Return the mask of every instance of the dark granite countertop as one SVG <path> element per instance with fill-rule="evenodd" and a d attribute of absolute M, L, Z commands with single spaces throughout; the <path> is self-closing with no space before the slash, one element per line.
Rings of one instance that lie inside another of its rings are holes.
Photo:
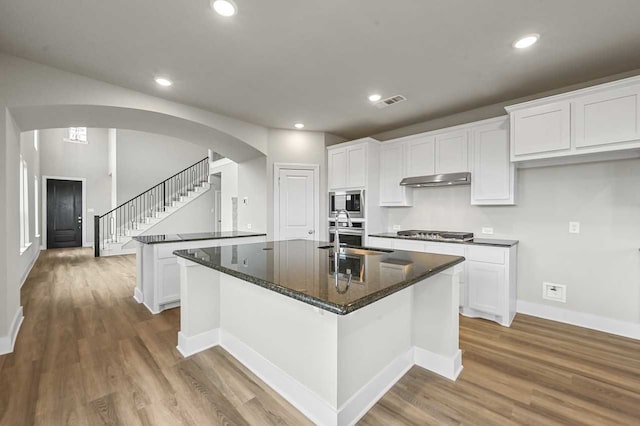
<path fill-rule="evenodd" d="M 303 302 L 340 315 L 345 315 L 401 290 L 464 261 L 464 257 L 396 250 L 390 250 L 376 254 L 340 254 L 339 265 L 339 282 L 336 288 L 332 248 L 320 248 L 331 244 L 316 241 L 300 240 L 292 240 L 184 250 L 177 250 L 173 254 Z M 353 279 L 347 286 L 349 273 Z"/>
<path fill-rule="evenodd" d="M 149 235 L 144 235 L 133 237 L 134 240 L 144 244 L 157 244 L 194 241 L 205 240 L 224 239 L 261 236 L 266 236 L 266 233 L 255 233 L 239 231 L 227 231 L 223 232 L 213 232 L 195 233 L 173 234 Z"/>
<path fill-rule="evenodd" d="M 478 238 L 468 241 L 444 241 L 435 239 L 417 238 L 404 236 L 400 236 L 395 233 L 387 233 L 369 234 L 370 237 L 388 238 L 409 240 L 416 241 L 422 241 L 446 243 L 458 244 L 479 245 L 501 247 L 511 247 L 516 245 L 520 242 L 518 240 L 498 239 Z"/>

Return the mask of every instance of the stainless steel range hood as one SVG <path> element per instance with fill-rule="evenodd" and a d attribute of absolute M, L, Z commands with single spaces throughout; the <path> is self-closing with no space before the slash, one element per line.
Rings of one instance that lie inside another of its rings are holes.
<path fill-rule="evenodd" d="M 403 186 L 414 187 L 431 187 L 453 185 L 463 185 L 471 183 L 471 173 L 467 172 L 462 172 L 460 173 L 452 173 L 423 176 L 404 178 L 399 184 Z"/>

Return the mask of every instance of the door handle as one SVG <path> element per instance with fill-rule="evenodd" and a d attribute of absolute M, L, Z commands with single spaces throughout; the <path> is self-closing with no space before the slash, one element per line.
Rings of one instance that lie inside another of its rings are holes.
<path fill-rule="evenodd" d="M 311 235 L 315 233 L 315 231 L 313 230 L 308 230 L 308 234 Z"/>

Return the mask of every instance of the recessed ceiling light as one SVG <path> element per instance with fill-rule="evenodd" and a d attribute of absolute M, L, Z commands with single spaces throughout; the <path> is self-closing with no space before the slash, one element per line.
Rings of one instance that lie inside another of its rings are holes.
<path fill-rule="evenodd" d="M 167 87 L 172 85 L 173 84 L 172 81 L 166 78 L 162 77 L 156 77 L 155 80 L 156 83 L 161 86 Z"/>
<path fill-rule="evenodd" d="M 541 35 L 537 34 L 529 34 L 517 40 L 513 43 L 513 47 L 520 49 L 523 49 L 531 46 L 537 42 Z"/>
<path fill-rule="evenodd" d="M 377 94 L 373 94 L 368 97 L 369 101 L 374 102 L 376 102 L 380 100 L 381 99 L 381 95 Z"/>
<path fill-rule="evenodd" d="M 211 0 L 210 4 L 213 9 L 219 14 L 226 17 L 230 17 L 237 14 L 237 7 L 235 3 L 231 0 Z"/>
<path fill-rule="evenodd" d="M 302 123 L 295 123 L 294 126 L 297 129 L 302 129 L 306 126 Z"/>

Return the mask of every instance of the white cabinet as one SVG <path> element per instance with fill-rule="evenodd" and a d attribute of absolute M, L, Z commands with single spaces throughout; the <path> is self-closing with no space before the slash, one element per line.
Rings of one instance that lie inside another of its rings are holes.
<path fill-rule="evenodd" d="M 504 265 L 493 264 L 468 260 L 467 263 L 467 274 L 468 280 L 467 284 L 468 292 L 468 307 L 475 310 L 489 314 L 495 315 L 499 315 L 502 309 L 503 304 L 505 280 L 505 269 Z"/>
<path fill-rule="evenodd" d="M 364 187 L 366 182 L 367 172 L 367 142 L 361 144 L 344 147 L 328 148 L 328 176 L 329 190 Z"/>
<path fill-rule="evenodd" d="M 472 175 L 471 184 L 471 205 L 515 205 L 515 165 L 509 161 L 509 135 L 508 122 L 507 118 L 496 121 L 488 122 L 471 129 L 471 171 Z"/>
<path fill-rule="evenodd" d="M 469 170 L 468 161 L 468 132 L 467 129 L 444 133 L 435 135 L 435 173 L 439 174 L 461 172 L 466 172 Z"/>
<path fill-rule="evenodd" d="M 400 185 L 400 182 L 403 178 L 405 174 L 405 144 L 402 142 L 387 142 L 380 145 L 380 188 L 379 205 L 384 207 L 401 206 L 408 206 L 412 205 L 412 189 Z"/>
<path fill-rule="evenodd" d="M 535 162 L 540 165 L 571 163 L 604 159 L 625 158 L 640 147 L 640 76 L 622 80 L 506 107 L 510 114 L 511 134 L 511 161 L 518 162 L 535 160 L 556 159 L 552 162 Z"/>
<path fill-rule="evenodd" d="M 411 139 L 406 141 L 405 150 L 405 155 L 406 169 L 403 177 L 426 176 L 435 174 L 435 136 L 422 136 L 417 138 Z"/>
<path fill-rule="evenodd" d="M 640 139 L 640 85 L 579 97 L 574 102 L 574 129 L 575 145 L 577 149 L 593 147 L 600 145 L 627 142 Z"/>
<path fill-rule="evenodd" d="M 347 187 L 347 152 L 346 148 L 339 148 L 337 149 L 332 149 L 328 151 L 328 184 L 329 190 L 338 189 Z"/>
<path fill-rule="evenodd" d="M 369 237 L 369 245 L 374 247 L 460 256 L 464 256 L 466 261 L 456 267 L 461 269 L 460 284 L 460 313 L 466 316 L 483 318 L 494 321 L 509 327 L 516 313 L 517 283 L 517 246 L 492 246 L 398 239 L 394 238 L 374 237 Z"/>
<path fill-rule="evenodd" d="M 567 100 L 518 111 L 512 115 L 512 159 L 516 159 L 520 156 L 570 150 L 570 104 Z"/>

